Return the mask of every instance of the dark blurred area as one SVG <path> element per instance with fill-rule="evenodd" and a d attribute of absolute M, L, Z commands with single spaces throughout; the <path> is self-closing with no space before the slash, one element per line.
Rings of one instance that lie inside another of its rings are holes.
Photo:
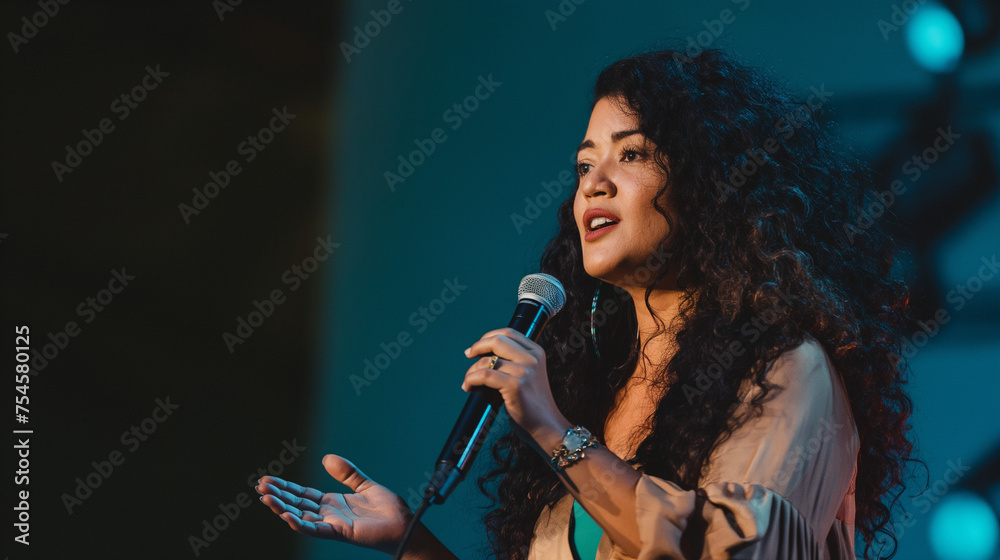
<path fill-rule="evenodd" d="M 46 15 L 40 2 L 3 2 L 0 17 L 7 40 L 2 51 L 2 138 L 0 170 L 3 192 L 0 250 L 2 264 L 5 364 L 12 364 L 16 325 L 28 325 L 33 353 L 27 424 L 16 427 L 31 429 L 29 482 L 30 500 L 30 545 L 4 545 L 11 558 L 174 558 L 211 553 L 212 557 L 287 557 L 295 533 L 275 530 L 274 515 L 261 506 L 247 480 L 258 468 L 296 472 L 296 455 L 287 450 L 303 444 L 307 374 L 313 366 L 320 281 L 303 281 L 296 291 L 281 280 L 284 272 L 313 254 L 318 237 L 325 238 L 331 85 L 338 61 L 332 57 L 328 37 L 340 13 L 334 3 L 171 2 L 51 3 Z M 236 333 L 238 317 L 246 318 L 278 288 L 285 295 L 241 343 L 225 343 L 223 332 Z M 18 462 L 11 445 L 5 445 L 5 525 L 11 526 L 11 475 Z M 201 522 L 225 513 L 231 519 L 213 540 Z M 9 404 L 16 390 L 8 374 L 2 391 Z M 222 179 L 228 161 L 237 161 L 240 172 Z M 252 538 L 266 526 L 273 538 Z M 321 266 L 316 276 L 333 272 Z"/>

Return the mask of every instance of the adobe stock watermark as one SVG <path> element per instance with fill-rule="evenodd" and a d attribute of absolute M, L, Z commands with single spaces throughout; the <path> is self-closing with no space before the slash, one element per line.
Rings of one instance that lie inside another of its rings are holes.
<path fill-rule="evenodd" d="M 607 501 L 607 488 L 613 486 L 625 473 L 636 470 L 626 462 L 621 460 L 613 462 L 610 468 L 602 468 L 590 481 L 577 485 L 565 478 L 563 479 L 570 488 L 575 488 L 577 494 L 585 500 L 598 503 Z M 531 552 L 539 558 L 550 558 L 562 556 L 561 548 L 565 545 L 558 539 L 546 539 L 541 542 L 531 542 Z M 529 547 L 525 545 L 522 549 L 522 553 L 527 556 Z"/>
<path fill-rule="evenodd" d="M 631 274 L 625 277 L 623 283 L 627 285 L 638 283 L 646 284 L 666 266 L 672 253 L 666 252 L 662 247 L 658 247 L 655 252 L 647 257 L 646 261 Z M 556 346 L 556 350 L 560 363 L 564 364 L 571 352 L 581 351 L 592 339 L 590 320 L 571 328 L 569 336 L 567 341 Z M 622 309 L 613 298 L 604 298 L 599 307 L 594 310 L 594 323 L 595 329 L 599 330 L 608 320 Z M 614 285 L 604 284 L 601 289 L 612 289 L 617 293 L 621 293 L 625 290 Z"/>
<path fill-rule="evenodd" d="M 961 311 L 984 287 L 985 283 L 993 279 L 1000 271 L 1000 262 L 997 258 L 997 253 L 988 258 L 984 256 L 980 258 L 981 264 L 976 273 L 967 278 L 964 282 L 956 284 L 954 289 L 948 291 L 945 300 L 952 305 L 954 311 Z M 921 329 L 908 336 L 900 336 L 901 356 L 891 353 L 887 354 L 890 360 L 896 367 L 902 358 L 911 359 L 922 349 L 928 345 L 931 339 L 939 334 L 943 325 L 949 323 L 952 317 L 946 307 L 941 307 L 935 311 L 930 319 L 917 322 Z"/>
<path fill-rule="evenodd" d="M 238 345 L 245 343 L 252 335 L 255 329 L 261 327 L 266 319 L 274 313 L 277 307 L 287 301 L 287 297 L 283 289 L 277 288 L 270 291 L 267 297 L 260 301 L 255 299 L 252 303 L 254 310 L 250 311 L 245 318 L 241 316 L 237 316 L 234 334 L 224 330 L 222 338 L 230 354 L 234 353 Z M 320 237 L 316 238 L 316 244 L 311 255 L 306 257 L 300 262 L 294 264 L 284 271 L 281 276 L 282 285 L 287 286 L 289 293 L 297 291 L 308 278 L 319 269 L 320 264 L 326 261 L 340 244 L 332 242 L 332 235 L 327 235 L 325 239 Z"/>
<path fill-rule="evenodd" d="M 729 195 L 736 193 L 738 188 L 742 186 L 763 167 L 774 162 L 770 156 L 783 147 L 782 141 L 786 141 L 793 137 L 796 131 L 812 119 L 835 93 L 826 90 L 825 83 L 818 86 L 810 86 L 811 93 L 804 102 L 775 122 L 774 131 L 779 134 L 767 138 L 759 148 L 748 149 L 744 152 L 747 157 L 738 167 L 735 163 L 729 167 L 725 183 L 716 179 L 716 188 L 720 195 L 722 202 L 726 201 Z"/>
<path fill-rule="evenodd" d="M 719 13 L 717 18 L 710 20 L 703 20 L 702 25 L 705 29 L 692 36 L 686 36 L 687 44 L 684 53 L 673 53 L 674 63 L 680 68 L 683 64 L 693 63 L 693 58 L 711 46 L 723 33 L 726 27 L 734 23 L 737 15 L 730 9 L 724 8 Z M 731 0 L 742 13 L 750 6 L 750 0 Z"/>
<path fill-rule="evenodd" d="M 590 501 L 599 501 L 603 499 L 606 494 L 606 488 L 612 486 L 621 475 L 633 469 L 626 461 L 617 461 L 612 463 L 611 469 L 602 469 L 598 476 L 582 485 L 578 486 L 577 489 L 579 495 Z"/>
<path fill-rule="evenodd" d="M 777 486 L 785 487 L 791 479 L 793 475 L 804 469 L 808 461 L 814 458 L 819 452 L 823 443 L 830 441 L 843 429 L 845 425 L 832 422 L 826 418 L 820 418 L 819 425 L 806 442 L 795 447 L 784 460 L 781 468 L 776 472 L 772 474 L 770 488 Z"/>
<path fill-rule="evenodd" d="M 567 18 L 576 12 L 576 8 L 584 3 L 586 0 L 561 0 L 557 5 L 555 10 L 551 9 L 547 9 L 543 14 L 552 31 L 556 31 L 557 25 L 566 22 Z"/>
<path fill-rule="evenodd" d="M 36 37 L 40 29 L 44 28 L 49 22 L 53 18 L 59 13 L 60 7 L 68 4 L 70 0 L 39 0 L 37 3 L 40 9 L 29 16 L 23 16 L 20 20 L 22 24 L 20 30 L 20 34 L 13 32 L 8 32 L 7 37 L 15 54 L 19 53 L 21 46 L 28 43 L 30 39 Z"/>
<path fill-rule="evenodd" d="M 889 188 L 878 193 L 876 197 L 860 208 L 853 224 L 845 223 L 842 228 L 853 246 L 855 235 L 862 232 L 872 226 L 878 218 L 882 216 L 886 210 L 892 207 L 896 201 L 896 197 L 906 193 L 909 186 L 900 179 L 896 179 L 890 184 Z M 911 184 L 919 180 L 923 173 L 938 161 L 942 153 L 947 152 L 962 135 L 953 132 L 951 124 L 946 129 L 939 127 L 935 138 L 930 145 L 919 153 L 914 155 L 902 165 L 901 172 L 907 176 Z"/>
<path fill-rule="evenodd" d="M 363 369 L 361 374 L 352 374 L 349 379 L 357 395 L 361 395 L 362 388 L 370 386 L 402 353 L 405 348 L 411 346 L 414 341 L 413 335 L 409 329 L 402 329 L 387 343 L 383 341 L 379 345 L 381 352 L 376 353 L 372 358 L 365 358 L 363 362 Z M 426 332 L 430 324 L 437 320 L 445 311 L 468 287 L 459 283 L 459 278 L 455 277 L 451 279 L 444 279 L 442 288 L 439 297 L 431 299 L 426 305 L 422 305 L 408 316 L 408 324 L 415 328 L 415 334 L 421 334 Z"/>
<path fill-rule="evenodd" d="M 963 459 L 959 458 L 953 461 L 949 459 L 946 464 L 947 468 L 941 477 L 933 482 L 926 490 L 917 495 L 912 497 L 908 508 L 900 501 L 902 511 L 895 516 L 889 528 L 896 539 L 901 540 L 908 530 L 915 526 L 919 518 L 910 511 L 914 509 L 922 516 L 926 515 L 972 468 L 961 463 Z M 882 557 L 881 550 L 890 544 L 887 535 L 880 534 L 877 540 L 882 546 L 877 557 Z"/>
<path fill-rule="evenodd" d="M 243 510 L 249 507 L 252 503 L 252 495 L 257 492 L 253 489 L 257 484 L 257 480 L 265 475 L 280 476 L 286 467 L 292 464 L 308 448 L 297 445 L 297 438 L 293 438 L 292 443 L 285 440 L 281 443 L 283 447 L 276 459 L 271 461 L 264 467 L 258 468 L 247 477 L 246 482 L 252 491 L 241 491 L 236 494 L 233 502 L 219 503 L 217 507 L 219 513 L 203 520 L 200 526 L 200 530 L 188 535 L 187 541 L 195 557 L 199 557 L 201 553 L 219 538 L 220 534 L 228 529 L 240 516 Z"/>
<path fill-rule="evenodd" d="M 516 232 L 521 235 L 524 227 L 530 225 L 542 215 L 542 211 L 546 209 L 554 203 L 558 205 L 561 199 L 564 188 L 572 186 L 575 182 L 573 171 L 565 170 L 560 172 L 555 180 L 541 182 L 542 189 L 533 197 L 524 197 L 525 205 L 523 214 L 511 213 L 510 218 Z"/>
<path fill-rule="evenodd" d="M 106 138 L 110 134 L 116 130 L 116 124 L 111 118 L 105 117 L 99 121 L 96 128 L 80 130 L 84 138 L 73 145 L 65 145 L 66 154 L 62 161 L 54 160 L 50 164 L 58 182 L 62 183 L 65 175 L 71 173 L 82 164 L 84 158 L 90 155 Z M 138 108 L 139 104 L 146 99 L 150 91 L 155 90 L 170 73 L 161 70 L 159 63 L 154 67 L 148 65 L 145 67 L 146 73 L 137 85 L 114 99 L 110 104 L 109 110 L 117 116 L 119 122 L 123 121 L 128 118 L 134 109 Z"/>
<path fill-rule="evenodd" d="M 243 0 L 213 0 L 211 4 L 220 22 L 224 21 L 225 16 L 235 11 L 235 8 L 242 4 Z"/>
<path fill-rule="evenodd" d="M 352 57 L 361 53 L 393 20 L 393 16 L 400 14 L 405 7 L 400 0 L 390 0 L 383 9 L 369 11 L 371 19 L 361 26 L 353 26 L 354 35 L 351 42 L 341 41 L 340 49 L 348 65 L 352 62 Z"/>
<path fill-rule="evenodd" d="M 212 171 L 208 173 L 209 181 L 201 188 L 196 187 L 192 188 L 193 196 L 190 205 L 183 203 L 178 204 L 179 213 L 186 225 L 190 224 L 191 216 L 198 215 L 207 208 L 211 200 L 218 196 L 243 169 L 237 159 L 231 159 L 218 171 Z M 265 126 L 261 128 L 254 134 L 249 135 L 236 146 L 237 153 L 243 157 L 243 162 L 247 164 L 255 160 L 275 138 L 278 133 L 284 131 L 296 116 L 288 112 L 287 106 L 283 106 L 280 110 L 275 107 L 271 111 L 272 115 Z"/>
<path fill-rule="evenodd" d="M 403 183 L 414 174 L 415 170 L 425 162 L 448 137 L 443 128 L 438 127 L 433 129 L 425 139 L 414 139 L 414 145 L 418 148 L 405 155 L 401 154 L 397 157 L 398 165 L 395 171 L 386 170 L 383 175 L 388 187 L 391 192 L 396 192 L 396 185 Z M 443 111 L 442 118 L 445 124 L 449 124 L 451 130 L 458 130 L 468 118 L 479 109 L 481 102 L 488 100 L 503 83 L 495 81 L 491 73 L 484 77 L 480 75 L 472 93 Z"/>
<path fill-rule="evenodd" d="M 909 20 L 927 0 L 904 0 L 901 4 L 901 6 L 894 3 L 891 6 L 889 21 L 882 19 L 877 20 L 876 24 L 882 36 L 884 41 L 888 41 L 891 33 L 897 31 L 909 21 Z"/>
<path fill-rule="evenodd" d="M 426 491 L 434 477 L 434 473 L 426 469 L 423 474 L 426 480 L 416 488 L 412 487 L 407 488 L 407 493 L 404 499 L 409 507 L 415 511 L 420 505 Z"/>
<path fill-rule="evenodd" d="M 96 489 L 102 486 L 125 461 L 128 454 L 134 453 L 159 427 L 163 423 L 174 414 L 180 405 L 172 403 L 169 395 L 162 399 L 157 397 L 154 401 L 156 405 L 149 416 L 122 433 L 120 439 L 121 444 L 126 447 L 125 452 L 117 449 L 112 450 L 105 459 L 96 460 L 91 462 L 93 470 L 82 477 L 75 477 L 76 485 L 72 492 L 64 492 L 61 496 L 61 500 L 69 515 L 74 514 L 74 509 L 80 506 L 91 497 Z"/>
<path fill-rule="evenodd" d="M 442 477 L 435 481 L 435 473 L 425 470 L 424 473 L 425 481 L 416 488 L 411 486 L 407 490 L 407 494 L 405 500 L 410 507 L 415 510 L 419 507 L 428 488 L 434 482 L 436 482 L 436 487 L 440 488 L 444 483 L 447 477 Z M 482 446 L 486 438 L 480 438 L 474 442 L 472 437 L 468 436 L 462 436 L 453 445 L 451 452 L 453 454 L 460 453 L 468 447 L 470 442 L 473 442 L 471 448 L 474 452 Z"/>
<path fill-rule="evenodd" d="M 116 295 L 121 294 L 135 277 L 127 272 L 124 266 L 110 271 L 111 277 L 107 283 L 107 287 L 99 290 L 93 295 L 87 297 L 78 304 L 75 309 L 77 315 L 83 320 L 83 324 L 90 324 L 97 316 L 101 312 L 112 303 Z M 66 322 L 64 327 L 55 333 L 49 332 L 47 336 L 49 342 L 42 345 L 40 351 L 33 347 L 31 351 L 32 355 L 31 365 L 32 375 L 36 375 L 42 371 L 67 348 L 72 338 L 79 336 L 82 331 L 79 323 L 72 320 Z"/>
<path fill-rule="evenodd" d="M 712 352 L 712 361 L 706 368 L 698 367 L 694 386 L 686 382 L 682 388 L 689 403 L 693 403 L 695 397 L 701 397 L 711 384 L 720 379 L 724 373 L 728 372 L 735 362 L 735 358 L 743 355 L 749 345 L 755 344 L 761 337 L 793 303 L 791 295 L 785 293 L 779 288 L 775 288 L 779 301 L 775 301 L 772 306 L 755 314 L 741 325 L 739 331 L 742 338 L 732 341 L 729 345 L 721 354 Z M 743 339 L 747 341 L 747 347 L 744 347 Z"/>

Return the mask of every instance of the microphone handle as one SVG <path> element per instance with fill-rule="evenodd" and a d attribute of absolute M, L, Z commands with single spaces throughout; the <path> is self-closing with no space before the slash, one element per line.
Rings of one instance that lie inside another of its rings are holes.
<path fill-rule="evenodd" d="M 435 473 L 428 486 L 425 496 L 433 504 L 443 504 L 454 488 L 463 480 L 487 435 L 498 412 L 503 405 L 503 398 L 498 390 L 482 386 L 476 386 L 470 390 L 470 394 L 449 437 L 439 456 Z M 549 318 L 548 314 L 543 306 L 537 302 L 529 299 L 521 299 L 508 326 L 533 340 L 537 339 Z"/>

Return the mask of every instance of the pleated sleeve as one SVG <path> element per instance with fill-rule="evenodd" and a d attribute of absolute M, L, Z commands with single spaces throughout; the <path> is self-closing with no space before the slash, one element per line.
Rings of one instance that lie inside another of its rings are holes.
<path fill-rule="evenodd" d="M 738 428 L 713 453 L 696 490 L 684 490 L 672 482 L 643 474 L 636 487 L 636 513 L 641 544 L 638 560 L 732 558 L 790 559 L 853 558 L 853 484 L 859 440 L 844 386 L 827 355 L 816 341 L 808 337 L 802 345 L 782 355 L 772 365 L 766 377 L 775 385 L 763 405 L 763 414 Z M 631 558 L 604 536 L 597 559 L 623 560 Z M 744 390 L 743 407 L 761 389 L 749 383 Z"/>

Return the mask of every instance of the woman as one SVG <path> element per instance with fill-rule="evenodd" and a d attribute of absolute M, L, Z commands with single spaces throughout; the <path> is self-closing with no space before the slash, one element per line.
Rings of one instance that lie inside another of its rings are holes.
<path fill-rule="evenodd" d="M 598 78 L 590 122 L 578 153 L 578 186 L 559 209 L 559 232 L 543 254 L 541 270 L 563 281 L 568 303 L 550 322 L 537 344 L 508 328 L 487 332 L 464 353 L 481 357 L 467 370 L 463 390 L 480 384 L 501 390 L 513 430 L 492 449 L 498 467 L 480 480 L 480 487 L 499 504 L 485 518 L 491 546 L 497 558 L 853 558 L 856 530 L 868 558 L 880 532 L 891 539 L 888 498 L 897 496 L 911 448 L 905 436 L 911 404 L 904 392 L 897 337 L 908 325 L 906 285 L 889 278 L 895 247 L 877 222 L 863 229 L 854 226 L 859 210 L 875 194 L 865 166 L 838 145 L 813 117 L 819 101 L 798 102 L 766 76 L 738 64 L 717 49 L 690 58 L 673 51 L 649 52 L 611 64 Z M 403 500 L 374 482 L 341 457 L 328 454 L 323 463 L 354 494 L 323 493 L 269 476 L 260 481 L 261 499 L 296 531 L 392 552 L 411 514 Z M 408 550 L 408 558 L 455 558 L 421 525 Z"/>

